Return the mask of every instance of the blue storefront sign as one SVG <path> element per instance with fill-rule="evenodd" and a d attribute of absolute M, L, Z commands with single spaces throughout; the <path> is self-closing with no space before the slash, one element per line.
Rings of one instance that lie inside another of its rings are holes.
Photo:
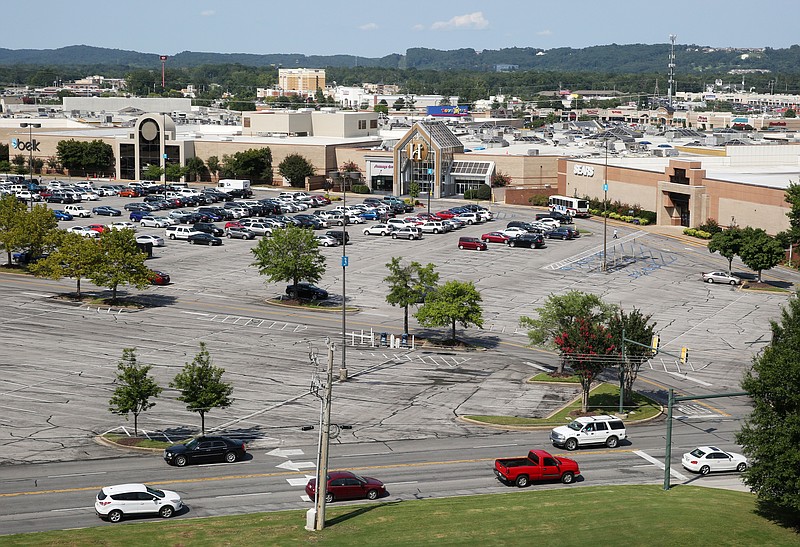
<path fill-rule="evenodd" d="M 469 116 L 469 105 L 460 105 L 456 106 L 427 106 L 427 115 L 432 116 L 439 116 L 458 117 Z"/>

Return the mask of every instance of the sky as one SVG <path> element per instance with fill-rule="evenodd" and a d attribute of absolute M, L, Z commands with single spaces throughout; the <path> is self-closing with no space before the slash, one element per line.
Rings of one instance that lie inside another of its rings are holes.
<path fill-rule="evenodd" d="M 635 0 L 577 0 L 557 2 L 550 0 L 404 0 L 397 2 L 355 2 L 263 0 L 216 1 L 212 0 L 36 0 L 32 2 L 12 1 L 3 6 L 3 21 L 0 47 L 11 49 L 53 49 L 76 44 L 167 55 L 184 51 L 226 53 L 297 53 L 309 55 L 344 54 L 375 58 L 420 47 L 444 50 L 471 48 L 476 50 L 527 47 L 547 49 L 562 47 L 580 48 L 597 45 L 641 43 L 645 44 L 668 43 L 670 34 L 677 35 L 676 43 L 716 47 L 762 47 L 785 48 L 800 42 L 796 29 L 800 14 L 800 0 L 767 0 L 762 3 L 742 0 L 665 0 L 658 2 Z"/>

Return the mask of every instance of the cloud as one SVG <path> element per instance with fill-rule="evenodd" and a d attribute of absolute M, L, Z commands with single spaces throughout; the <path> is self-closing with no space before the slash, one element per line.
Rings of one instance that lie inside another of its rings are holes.
<path fill-rule="evenodd" d="M 363 31 L 373 31 L 378 29 L 379 28 L 377 24 L 373 22 L 372 22 L 359 26 L 358 28 Z"/>
<path fill-rule="evenodd" d="M 484 16 L 482 12 L 475 12 L 473 13 L 456 16 L 447 21 L 439 21 L 432 24 L 431 29 L 434 30 L 471 29 L 479 30 L 488 27 L 489 22 Z"/>
<path fill-rule="evenodd" d="M 414 31 L 422 31 L 425 29 L 424 25 L 420 24 L 417 24 L 413 26 L 411 30 Z"/>
<path fill-rule="evenodd" d="M 549 36 L 553 35 L 553 32 L 552 31 L 548 29 L 543 29 L 545 30 L 537 31 L 536 34 L 538 36 Z"/>
<path fill-rule="evenodd" d="M 201 11 L 200 14 L 202 16 L 211 16 L 215 15 L 215 11 L 213 10 L 203 10 L 205 11 Z"/>

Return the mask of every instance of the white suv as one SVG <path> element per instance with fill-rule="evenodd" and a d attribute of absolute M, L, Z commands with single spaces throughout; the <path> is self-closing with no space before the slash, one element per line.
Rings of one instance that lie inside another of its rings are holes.
<path fill-rule="evenodd" d="M 164 518 L 170 518 L 184 506 L 179 495 L 175 492 L 167 490 L 160 490 L 141 484 L 123 484 L 102 488 L 96 497 L 95 510 L 99 517 L 107 519 L 111 522 L 116 523 L 121 521 L 126 514 L 157 514 Z"/>
<path fill-rule="evenodd" d="M 581 446 L 592 445 L 604 445 L 611 449 L 618 446 L 620 440 L 627 439 L 626 430 L 623 421 L 615 416 L 605 415 L 586 417 L 579 417 L 565 426 L 556 427 L 551 431 L 550 438 L 553 444 L 571 451 Z"/>

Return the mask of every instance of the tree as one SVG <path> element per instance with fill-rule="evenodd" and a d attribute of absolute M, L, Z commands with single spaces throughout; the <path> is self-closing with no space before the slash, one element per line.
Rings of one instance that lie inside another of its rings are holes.
<path fill-rule="evenodd" d="M 164 390 L 148 375 L 153 365 L 138 365 L 134 348 L 124 348 L 122 358 L 117 367 L 118 371 L 115 380 L 117 386 L 109 402 L 109 410 L 115 414 L 127 416 L 132 413 L 134 417 L 134 436 L 138 436 L 138 418 L 141 413 L 153 407 L 156 402 L 150 402 L 150 397 L 157 397 Z"/>
<path fill-rule="evenodd" d="M 208 172 L 208 169 L 201 158 L 195 156 L 187 159 L 185 166 L 185 173 L 188 179 L 194 181 L 199 181 L 203 179 L 204 174 Z"/>
<path fill-rule="evenodd" d="M 404 310 L 404 323 L 403 332 L 408 335 L 408 314 L 409 306 L 424 302 L 426 295 L 435 289 L 439 279 L 439 274 L 434 271 L 435 265 L 431 263 L 424 266 L 415 261 L 405 265 L 401 264 L 401 257 L 394 257 L 385 265 L 391 274 L 383 280 L 390 285 L 390 292 L 386 297 L 386 301 L 393 306 L 401 306 Z"/>
<path fill-rule="evenodd" d="M 305 178 L 313 175 L 315 170 L 312 164 L 300 154 L 290 154 L 279 164 L 278 169 L 280 175 L 289 180 L 291 186 L 299 188 L 305 187 Z"/>
<path fill-rule="evenodd" d="M 12 262 L 12 252 L 16 249 L 20 247 L 25 236 L 24 231 L 24 217 L 26 214 L 26 205 L 11 194 L 0 196 L 0 243 L 7 254 L 8 265 L 10 266 Z"/>
<path fill-rule="evenodd" d="M 218 156 L 209 156 L 206 161 L 206 165 L 211 176 L 213 182 L 213 177 L 217 175 L 220 169 L 220 162 Z"/>
<path fill-rule="evenodd" d="M 770 236 L 763 229 L 757 228 L 747 227 L 742 230 L 742 244 L 739 255 L 745 265 L 751 269 L 757 271 L 757 282 L 762 283 L 762 270 L 768 270 L 781 263 L 785 258 L 785 253 L 780 243 L 774 238 Z"/>
<path fill-rule="evenodd" d="M 615 353 L 615 349 L 612 333 L 601 323 L 586 317 L 577 317 L 563 331 L 555 336 L 554 342 L 561 352 L 562 360 L 568 363 L 579 377 L 583 389 L 582 404 L 582 412 L 587 412 L 589 392 L 593 381 L 608 365 L 607 355 Z"/>
<path fill-rule="evenodd" d="M 112 290 L 112 302 L 116 302 L 118 285 L 130 284 L 138 288 L 144 288 L 149 285 L 150 271 L 145 264 L 146 255 L 140 251 L 136 243 L 134 231 L 129 229 L 122 230 L 107 230 L 101 233 L 99 240 L 100 254 L 100 259 L 96 268 L 89 273 L 89 279 L 98 286 L 107 287 Z"/>
<path fill-rule="evenodd" d="M 788 308 L 782 308 L 780 323 L 771 321 L 772 340 L 762 353 L 754 358 L 751 370 L 747 371 L 741 385 L 750 396 L 753 410 L 736 436 L 736 442 L 741 445 L 749 460 L 749 467 L 743 474 L 744 481 L 760 500 L 777 505 L 797 513 L 800 509 L 800 431 L 800 361 L 796 358 L 800 350 L 800 293 L 796 293 L 789 301 Z"/>
<path fill-rule="evenodd" d="M 34 275 L 54 279 L 60 279 L 64 277 L 75 278 L 77 299 L 81 299 L 81 279 L 89 277 L 98 266 L 101 259 L 100 247 L 94 239 L 85 237 L 79 234 L 59 231 L 56 237 L 55 250 L 45 258 L 32 264 L 29 268 Z"/>
<path fill-rule="evenodd" d="M 451 326 L 451 343 L 456 344 L 456 324 L 460 324 L 464 329 L 472 325 L 482 328 L 483 323 L 481 303 L 482 299 L 473 282 L 462 282 L 453 280 L 448 282 L 432 291 L 427 295 L 423 304 L 414 315 L 422 326 Z"/>
<path fill-rule="evenodd" d="M 399 111 L 403 110 L 406 106 L 405 100 L 403 97 L 399 97 L 393 104 L 393 108 L 395 111 Z"/>
<path fill-rule="evenodd" d="M 159 165 L 155 164 L 148 164 L 141 172 L 142 177 L 147 180 L 156 181 L 160 180 L 165 171 L 166 170 Z"/>
<path fill-rule="evenodd" d="M 504 173 L 497 171 L 491 178 L 491 187 L 502 187 L 506 186 L 510 184 L 512 180 L 510 176 Z"/>
<path fill-rule="evenodd" d="M 729 261 L 728 273 L 731 273 L 733 259 L 739 254 L 743 243 L 742 234 L 742 230 L 737 227 L 731 227 L 720 232 L 714 233 L 707 246 L 710 253 L 718 252 Z"/>
<path fill-rule="evenodd" d="M 620 351 L 624 348 L 624 359 L 620 360 L 619 371 L 624 391 L 623 400 L 625 404 L 633 404 L 633 387 L 641 367 L 653 355 L 650 347 L 655 330 L 656 322 L 650 323 L 652 315 L 645 315 L 635 307 L 632 312 L 626 313 L 620 309 L 609 319 L 608 328 L 612 334 L 614 346 Z M 637 342 L 638 344 L 631 343 L 630 341 Z M 625 340 L 623 343 L 623 332 Z"/>
<path fill-rule="evenodd" d="M 112 146 L 98 139 L 87 143 L 83 143 L 84 147 L 83 161 L 84 163 L 83 167 L 85 171 L 92 172 L 99 172 L 104 173 L 113 169 L 115 162 Z"/>
<path fill-rule="evenodd" d="M 233 156 L 223 156 L 224 164 L 221 170 L 221 175 L 225 178 L 244 178 L 254 181 L 260 181 L 271 183 L 273 178 L 272 165 L 272 155 L 269 147 L 254 149 L 250 149 L 235 153 Z"/>
<path fill-rule="evenodd" d="M 187 171 L 187 168 L 181 166 L 177 163 L 170 163 L 166 165 L 165 176 L 166 180 L 173 181 L 179 181 L 183 177 L 184 177 Z"/>
<path fill-rule="evenodd" d="M 196 355 L 191 363 L 186 363 L 181 372 L 176 375 L 169 386 L 182 392 L 178 399 L 186 404 L 187 411 L 200 413 L 201 421 L 201 433 L 205 435 L 205 414 L 214 408 L 228 408 L 232 403 L 231 395 L 234 389 L 231 385 L 222 381 L 222 376 L 225 372 L 223 368 L 217 367 L 212 364 L 210 355 L 204 342 L 200 342 L 200 352 Z"/>
<path fill-rule="evenodd" d="M 614 306 L 604 303 L 598 296 L 573 290 L 563 295 L 550 295 L 546 300 L 543 306 L 535 310 L 538 315 L 537 320 L 523 315 L 520 319 L 520 325 L 528 328 L 528 336 L 532 345 L 545 346 L 553 346 L 556 337 L 569 329 L 575 320 L 582 318 L 591 323 L 605 324 L 615 311 Z M 560 375 L 563 371 L 563 360 L 560 364 L 557 371 Z"/>
<path fill-rule="evenodd" d="M 252 265 L 257 267 L 260 275 L 266 276 L 269 282 L 287 281 L 295 285 L 301 281 L 306 280 L 313 283 L 318 281 L 325 272 L 325 258 L 320 251 L 312 230 L 289 225 L 286 229 L 275 229 L 271 238 L 262 238 L 259 242 L 251 251 L 256 258 Z"/>

